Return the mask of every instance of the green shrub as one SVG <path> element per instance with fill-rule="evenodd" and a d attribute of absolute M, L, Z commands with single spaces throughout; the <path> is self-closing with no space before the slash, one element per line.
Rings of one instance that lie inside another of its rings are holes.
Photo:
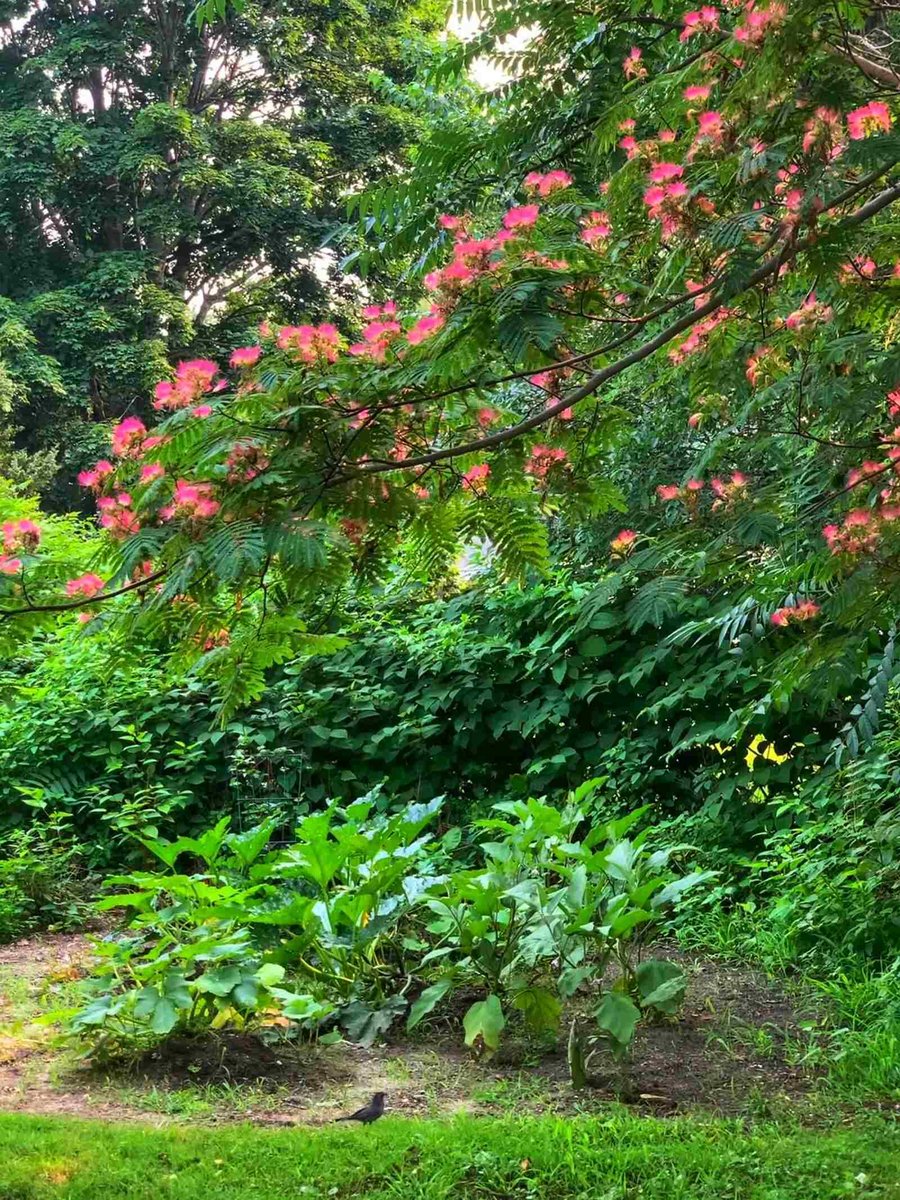
<path fill-rule="evenodd" d="M 127 862 L 135 844 L 126 834 L 146 828 L 168 838 L 203 830 L 213 818 L 229 813 L 238 829 L 275 817 L 286 834 L 297 819 L 335 797 L 346 803 L 380 785 L 400 804 L 452 795 L 451 818 L 462 823 L 487 812 L 493 800 L 568 790 L 591 774 L 609 778 L 610 817 L 649 802 L 663 815 L 704 808 L 710 819 L 718 812 L 745 853 L 761 829 L 759 795 L 789 796 L 822 765 L 856 682 L 852 670 L 837 680 L 812 667 L 786 706 L 768 703 L 765 642 L 745 634 L 741 654 L 715 640 L 723 615 L 706 595 L 686 595 L 644 620 L 646 604 L 614 576 L 590 585 L 563 579 L 522 590 L 489 585 L 439 603 L 370 607 L 339 623 L 351 643 L 336 653 L 274 669 L 262 700 L 218 728 L 215 687 L 193 676 L 173 678 L 160 648 L 140 643 L 110 648 L 79 629 L 35 641 L 0 676 L 0 755 L 0 823 L 23 827 L 32 820 L 18 787 L 42 788 L 49 805 L 70 812 L 98 867 Z M 758 737 L 792 749 L 787 757 L 745 760 L 748 744 Z"/>
<path fill-rule="evenodd" d="M 273 821 L 245 833 L 229 833 L 227 817 L 198 838 L 141 840 L 166 869 L 113 876 L 102 909 L 127 908 L 127 930 L 98 944 L 99 962 L 86 988 L 87 1004 L 67 1016 L 70 1030 L 97 1050 L 141 1049 L 175 1031 L 194 1033 L 223 1026 L 303 1030 L 369 1044 L 407 1012 L 411 1029 L 457 989 L 481 991 L 462 1019 L 466 1043 L 493 1053 L 508 1017 L 518 1014 L 535 1030 L 556 1031 L 563 1003 L 583 985 L 598 983 L 609 963 L 618 964 L 620 978 L 602 992 L 596 1015 L 598 1033 L 623 1053 L 644 1012 L 674 1013 L 686 987 L 680 969 L 655 959 L 638 963 L 638 950 L 659 925 L 665 907 L 708 876 L 699 873 L 677 876 L 667 866 L 674 850 L 649 850 L 646 831 L 632 840 L 625 835 L 645 811 L 606 825 L 589 822 L 587 804 L 600 782 L 592 781 L 570 797 L 562 811 L 538 799 L 497 805 L 500 816 L 475 823 L 484 840 L 467 850 L 458 827 L 438 837 L 425 831 L 439 811 L 441 800 L 382 812 L 376 795 L 342 809 L 335 805 L 301 820 L 293 844 L 270 847 Z M 474 866 L 460 866 L 459 853 L 474 855 Z"/>
<path fill-rule="evenodd" d="M 31 829 L 11 832 L 0 844 L 0 942 L 10 941 L 37 928 L 68 930 L 81 928 L 87 912 L 91 881 L 85 876 L 84 849 L 68 835 L 66 829 L 52 822 L 34 824 Z"/>

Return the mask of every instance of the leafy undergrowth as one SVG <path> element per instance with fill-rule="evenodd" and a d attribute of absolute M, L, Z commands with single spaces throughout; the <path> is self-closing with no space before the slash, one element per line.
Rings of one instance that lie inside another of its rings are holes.
<path fill-rule="evenodd" d="M 213 1195 L 219 1200 L 324 1200 L 331 1197 L 404 1200 L 553 1197 L 558 1200 L 776 1200 L 833 1200 L 850 1196 L 865 1200 L 900 1197 L 900 1141 L 896 1132 L 876 1118 L 857 1128 L 811 1131 L 767 1125 L 747 1129 L 740 1121 L 656 1120 L 615 1110 L 604 1118 L 563 1119 L 552 1117 L 495 1120 L 461 1117 L 446 1122 L 402 1121 L 388 1117 L 373 1127 L 335 1127 L 314 1131 L 263 1130 L 245 1126 L 213 1130 L 122 1126 L 59 1119 L 0 1115 L 0 1194 L 7 1200 L 151 1200 L 192 1200 Z"/>
<path fill-rule="evenodd" d="M 108 1119 L 135 1119 L 149 1114 L 200 1121 L 245 1119 L 282 1124 L 327 1122 L 341 1112 L 351 1111 L 377 1089 L 387 1092 L 389 1110 L 412 1117 L 460 1113 L 528 1114 L 601 1113 L 621 1094 L 623 1078 L 609 1057 L 597 1062 L 590 1087 L 576 1092 L 570 1084 L 564 1036 L 555 1041 L 511 1035 L 492 1059 L 479 1061 L 460 1043 L 457 1013 L 422 1024 L 412 1037 L 399 1036 L 384 1046 L 264 1044 L 251 1035 L 222 1032 L 200 1038 L 174 1037 L 153 1052 L 114 1069 L 93 1069 L 54 1043 L 52 1031 L 39 1023 L 40 1014 L 62 1004 L 88 957 L 88 942 L 57 937 L 22 942 L 0 953 L 0 1108 L 37 1114 L 101 1115 Z M 700 1109 L 720 1115 L 748 1115 L 758 1119 L 793 1110 L 818 1121 L 827 1101 L 817 1090 L 818 1080 L 798 1061 L 800 1018 L 777 989 L 751 970 L 690 956 L 679 956 L 689 978 L 687 1005 L 678 1020 L 647 1023 L 639 1030 L 624 1083 L 632 1106 L 651 1115 L 666 1116 Z"/>

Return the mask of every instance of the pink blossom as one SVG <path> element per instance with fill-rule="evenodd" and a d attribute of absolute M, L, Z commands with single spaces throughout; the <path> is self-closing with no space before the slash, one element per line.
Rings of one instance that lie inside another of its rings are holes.
<path fill-rule="evenodd" d="M 553 170 L 545 174 L 535 171 L 528 174 L 525 178 L 523 185 L 526 190 L 545 198 L 556 192 L 569 188 L 573 182 L 571 175 L 562 170 Z"/>
<path fill-rule="evenodd" d="M 705 485 L 703 481 L 699 479 L 690 479 L 685 486 L 688 491 L 696 493 L 703 489 Z"/>
<path fill-rule="evenodd" d="M 3 550 L 7 555 L 23 549 L 27 552 L 33 551 L 41 541 L 41 529 L 36 523 L 28 519 L 20 519 L 15 521 L 5 522 L 2 527 L 3 537 Z"/>
<path fill-rule="evenodd" d="M 537 220 L 540 210 L 539 206 L 534 204 L 511 208 L 503 217 L 503 224 L 506 229 L 515 229 L 533 226 Z"/>
<path fill-rule="evenodd" d="M 629 159 L 635 157 L 639 149 L 639 144 L 637 140 L 634 136 L 629 135 L 619 140 L 618 146 L 625 151 Z"/>
<path fill-rule="evenodd" d="M 873 101 L 856 109 L 847 114 L 847 125 L 851 139 L 858 140 L 879 132 L 888 132 L 892 125 L 892 118 L 887 105 L 879 101 Z"/>
<path fill-rule="evenodd" d="M 124 457 L 133 456 L 140 451 L 142 441 L 148 431 L 141 420 L 136 417 L 126 417 L 112 430 L 112 449 L 115 454 Z"/>
<path fill-rule="evenodd" d="M 733 37 L 738 41 L 749 46 L 760 46 L 770 30 L 780 25 L 787 15 L 786 6 L 778 1 L 771 3 L 765 8 L 755 8 L 755 0 L 747 1 L 743 23 L 735 28 Z"/>
<path fill-rule="evenodd" d="M 711 87 L 706 85 L 692 85 L 685 88 L 682 94 L 684 99 L 689 102 L 699 101 L 704 102 L 707 100 L 711 92 Z"/>
<path fill-rule="evenodd" d="M 102 578 L 93 573 L 87 573 L 77 578 L 69 580 L 66 584 L 65 591 L 68 596 L 75 596 L 79 595 L 89 599 L 94 597 L 104 590 L 105 584 Z"/>
<path fill-rule="evenodd" d="M 164 475 L 164 470 L 162 466 L 159 462 L 145 464 L 141 469 L 139 478 L 141 483 L 148 483 Z"/>
<path fill-rule="evenodd" d="M 878 269 L 875 261 L 868 257 L 858 256 L 849 262 L 842 265 L 839 272 L 841 282 L 846 284 L 856 282 L 860 279 L 872 279 L 876 274 Z"/>
<path fill-rule="evenodd" d="M 802 146 L 803 152 L 808 154 L 814 151 L 820 151 L 826 160 L 836 157 L 842 147 L 842 139 L 843 133 L 841 115 L 834 110 L 821 106 L 815 110 L 814 114 L 806 123 Z"/>
<path fill-rule="evenodd" d="M 191 483 L 182 479 L 176 482 L 173 494 L 173 503 L 160 510 L 160 515 L 164 521 L 176 517 L 191 519 L 206 519 L 217 513 L 221 505 L 212 496 L 212 486 L 207 483 Z"/>
<path fill-rule="evenodd" d="M 595 247 L 602 246 L 608 239 L 612 231 L 608 213 L 601 211 L 594 211 L 581 218 L 582 230 L 580 237 L 588 246 Z"/>
<path fill-rule="evenodd" d="M 195 418 L 205 418 L 211 415 L 213 408 L 208 404 L 203 404 L 195 407 L 192 411 L 191 415 Z"/>
<path fill-rule="evenodd" d="M 700 114 L 698 118 L 698 127 L 697 142 L 704 142 L 713 147 L 721 146 L 724 140 L 725 127 L 722 114 L 715 110 L 710 110 Z"/>
<path fill-rule="evenodd" d="M 544 480 L 553 467 L 567 462 L 568 454 L 566 450 L 561 448 L 553 448 L 542 445 L 536 445 L 531 448 L 529 461 L 525 465 L 525 472 L 538 479 Z"/>
<path fill-rule="evenodd" d="M 834 314 L 832 307 L 816 301 L 815 293 L 812 293 L 800 306 L 785 319 L 785 326 L 794 332 L 804 332 L 812 329 L 819 324 L 830 322 Z"/>
<path fill-rule="evenodd" d="M 227 478 L 229 483 L 248 482 L 257 477 L 259 473 L 267 468 L 270 460 L 262 454 L 261 449 L 257 444 L 251 442 L 235 444 L 226 461 L 228 472 Z"/>
<path fill-rule="evenodd" d="M 633 548 L 634 543 L 638 536 L 636 531 L 628 529 L 621 529 L 610 542 L 610 547 L 614 556 L 621 557 L 625 557 Z"/>
<path fill-rule="evenodd" d="M 445 324 L 444 317 L 439 313 L 431 313 L 430 315 L 424 316 L 417 321 L 407 333 L 407 339 L 410 344 L 415 345 L 419 344 L 437 332 Z"/>
<path fill-rule="evenodd" d="M 318 326 L 306 325 L 281 327 L 276 338 L 276 344 L 278 348 L 291 354 L 306 365 L 321 365 L 337 362 L 341 343 L 340 336 L 335 326 L 329 323 L 323 323 Z"/>
<path fill-rule="evenodd" d="M 235 368 L 250 367 L 256 364 L 261 356 L 262 352 L 262 348 L 258 345 L 236 348 L 232 353 L 229 361 L 231 366 Z"/>
<path fill-rule="evenodd" d="M 683 28 L 680 37 L 680 41 L 685 41 L 697 34 L 717 32 L 719 28 L 719 12 L 714 6 L 706 5 L 700 9 L 687 12 L 682 17 Z"/>
<path fill-rule="evenodd" d="M 22 570 L 23 566 L 21 559 L 8 557 L 4 554 L 0 554 L 0 574 L 13 575 L 19 574 Z"/>
<path fill-rule="evenodd" d="M 787 606 L 778 609 L 773 612 L 770 618 L 771 623 L 783 628 L 793 622 L 803 622 L 816 618 L 820 612 L 820 606 L 813 602 L 806 600 L 797 605 Z"/>
<path fill-rule="evenodd" d="M 664 183 L 681 178 L 684 170 L 683 166 L 679 164 L 668 162 L 661 162 L 654 165 L 649 172 L 649 177 L 652 183 Z"/>
<path fill-rule="evenodd" d="M 481 493 L 485 492 L 487 480 L 492 472 L 489 464 L 483 463 L 470 468 L 462 475 L 462 483 L 472 491 L 476 493 Z"/>
<path fill-rule="evenodd" d="M 676 485 L 673 484 L 669 485 L 659 485 L 656 489 L 657 495 L 665 502 L 670 502 L 679 499 L 681 495 L 681 489 Z"/>
<path fill-rule="evenodd" d="M 101 486 L 106 478 L 114 473 L 115 469 L 112 463 L 102 458 L 93 467 L 78 474 L 77 479 L 80 486 L 96 490 Z"/>
<path fill-rule="evenodd" d="M 638 79 L 645 78 L 647 74 L 646 68 L 642 62 L 642 49 L 633 46 L 629 53 L 623 61 L 622 68 L 626 79 Z"/>
<path fill-rule="evenodd" d="M 189 406 L 201 395 L 214 391 L 222 390 L 226 381 L 218 379 L 219 373 L 218 365 L 212 360 L 197 359 L 180 362 L 176 368 L 176 379 L 174 383 L 163 381 L 156 385 L 153 407 L 158 410 L 175 410 Z"/>

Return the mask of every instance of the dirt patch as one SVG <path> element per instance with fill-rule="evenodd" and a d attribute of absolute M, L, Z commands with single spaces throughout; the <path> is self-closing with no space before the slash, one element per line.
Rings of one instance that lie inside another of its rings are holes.
<path fill-rule="evenodd" d="M 17 976 L 36 977 L 48 975 L 52 972 L 83 963 L 90 950 L 90 943 L 87 936 L 82 934 L 43 934 L 43 935 L 20 940 L 7 945 L 0 945 L 0 971 L 5 976 L 12 972 Z M 2 980 L 0 980 L 0 995 L 2 995 Z"/>
<path fill-rule="evenodd" d="M 798 1033 L 798 1011 L 778 988 L 753 970 L 682 953 L 670 945 L 656 946 L 653 953 L 680 960 L 690 978 L 686 1008 L 677 1020 L 641 1026 L 624 1076 L 602 1052 L 593 1063 L 594 1086 L 576 1093 L 570 1086 L 563 1035 L 555 1044 L 537 1043 L 511 1028 L 499 1054 L 488 1062 L 476 1062 L 462 1044 L 459 1020 L 442 1020 L 417 1033 L 417 1041 L 397 1040 L 369 1049 L 347 1045 L 320 1047 L 290 1043 L 267 1045 L 248 1035 L 225 1034 L 199 1039 L 175 1038 L 130 1067 L 104 1072 L 78 1062 L 57 1047 L 46 1027 L 35 1024 L 35 1015 L 64 1005 L 90 954 L 86 937 L 54 935 L 0 947 L 0 1107 L 26 1112 L 90 1115 L 110 1119 L 160 1117 L 219 1121 L 237 1119 L 283 1124 L 322 1123 L 358 1107 L 376 1091 L 386 1092 L 388 1110 L 411 1115 L 440 1115 L 462 1110 L 484 1112 L 594 1111 L 621 1097 L 640 1109 L 662 1116 L 699 1109 L 728 1114 L 763 1112 L 780 1099 L 804 1103 L 815 1087 L 815 1077 L 789 1061 L 791 1041 Z M 589 1023 L 591 996 L 585 996 L 566 1015 Z"/>

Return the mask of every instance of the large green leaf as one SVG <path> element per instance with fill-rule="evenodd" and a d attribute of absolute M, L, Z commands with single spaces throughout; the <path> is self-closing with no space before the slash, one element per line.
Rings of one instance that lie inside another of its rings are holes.
<path fill-rule="evenodd" d="M 496 1051 L 499 1046 L 500 1035 L 506 1023 L 500 1001 L 496 995 L 491 994 L 483 1000 L 473 1003 L 466 1013 L 463 1020 L 466 1044 L 490 1052 Z"/>
<path fill-rule="evenodd" d="M 625 1050 L 631 1043 L 637 1025 L 641 1017 L 641 1011 L 626 994 L 615 991 L 608 991 L 604 996 L 595 1014 L 598 1025 L 612 1040 L 619 1050 Z"/>

